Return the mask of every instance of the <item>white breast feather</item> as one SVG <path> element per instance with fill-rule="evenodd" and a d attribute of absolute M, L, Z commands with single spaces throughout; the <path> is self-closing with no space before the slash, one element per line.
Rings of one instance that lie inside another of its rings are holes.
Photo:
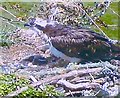
<path fill-rule="evenodd" d="M 80 59 L 75 57 L 70 57 L 61 52 L 52 46 L 50 46 L 50 52 L 57 57 L 59 57 L 65 60 L 72 62 L 80 62 Z"/>

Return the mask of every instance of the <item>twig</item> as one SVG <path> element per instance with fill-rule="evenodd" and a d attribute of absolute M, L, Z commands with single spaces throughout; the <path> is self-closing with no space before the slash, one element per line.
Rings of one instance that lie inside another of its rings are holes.
<path fill-rule="evenodd" d="M 7 21 L 4 21 L 6 20 L 2 18 L 2 20 L 14 27 L 18 27 L 13 24 Z"/>
<path fill-rule="evenodd" d="M 118 25 L 106 25 L 109 27 L 118 27 Z"/>
<path fill-rule="evenodd" d="M 69 82 L 81 83 L 90 82 L 92 81 L 90 80 L 84 79 L 80 79 L 80 77 L 78 77 L 73 79 Z"/>
<path fill-rule="evenodd" d="M 72 91 L 70 92 L 65 93 L 65 96 L 68 96 L 72 94 L 72 95 L 77 94 L 83 93 L 80 91 Z"/>
<path fill-rule="evenodd" d="M 109 7 L 110 10 L 120 18 L 120 15 L 116 13 L 113 9 Z"/>
<path fill-rule="evenodd" d="M 33 82 L 37 82 L 36 78 L 31 75 L 29 77 Z"/>
<path fill-rule="evenodd" d="M 74 97 L 70 89 L 69 92 L 72 96 L 73 97 Z"/>
<path fill-rule="evenodd" d="M 57 75 L 53 77 L 46 78 L 40 81 L 36 82 L 35 82 L 32 84 L 30 84 L 34 87 L 42 84 L 43 83 L 48 83 L 52 81 L 61 79 L 61 78 L 65 79 L 63 78 L 68 78 L 73 76 L 86 74 L 91 73 L 98 72 L 102 70 L 102 68 L 92 68 L 94 69 L 84 70 L 86 69 L 79 70 L 69 71 L 71 72 L 61 75 Z"/>
<path fill-rule="evenodd" d="M 47 83 L 51 82 L 52 81 L 56 81 L 54 80 L 59 81 L 57 80 L 64 78 L 62 79 L 66 78 L 77 75 L 81 75 L 91 73 L 98 72 L 102 70 L 102 68 L 91 68 L 93 69 L 85 70 L 86 69 L 79 70 L 69 71 L 71 72 L 61 75 L 57 75 L 53 77 L 44 78 L 44 79 L 37 82 L 35 82 L 29 85 L 30 86 L 35 87 L 40 85 L 44 83 L 44 84 Z M 23 92 L 24 90 L 25 92 L 28 88 L 28 86 L 24 87 L 23 87 L 19 89 L 16 91 L 12 92 L 6 96 L 10 95 L 8 96 L 15 96 Z M 95 84 L 90 84 L 93 85 Z"/>
<path fill-rule="evenodd" d="M 0 16 L 1 18 L 5 19 L 10 22 L 23 22 L 26 23 L 24 21 L 18 20 L 17 21 L 7 18 L 3 16 Z"/>
<path fill-rule="evenodd" d="M 106 38 L 111 39 L 103 32 L 102 28 L 101 30 L 100 28 L 95 22 L 87 13 L 80 5 L 79 7 L 87 16 L 92 22 L 101 32 Z"/>
<path fill-rule="evenodd" d="M 16 96 L 20 93 L 27 90 L 28 88 L 28 86 L 27 86 L 25 87 L 20 88 L 20 89 L 8 94 L 8 95 L 4 97 L 6 98 L 8 96 L 12 97 L 10 96 Z"/>
<path fill-rule="evenodd" d="M 119 69 L 118 68 L 118 66 L 115 66 L 109 63 L 108 61 L 104 62 L 100 61 L 102 62 L 95 63 L 91 63 L 83 64 L 79 64 L 80 68 L 85 68 L 89 66 L 89 68 L 97 67 L 101 67 L 105 66 L 109 68 L 111 68 L 115 70 Z"/>
<path fill-rule="evenodd" d="M 101 90 L 97 91 L 99 92 L 95 92 L 97 93 L 92 96 L 95 96 L 99 94 Z"/>
<path fill-rule="evenodd" d="M 84 9 L 79 6 L 79 7 L 87 16 L 92 22 L 93 24 L 94 22 L 94 24 L 101 32 L 106 38 L 111 39 L 103 32 L 102 28 L 101 30 L 100 28 L 94 21 L 86 12 Z"/>
<path fill-rule="evenodd" d="M 92 81 L 90 80 L 86 79 L 80 80 L 80 77 L 79 80 L 74 80 L 74 79 L 70 81 L 70 82 L 74 83 L 72 82 L 77 83 L 83 83 L 90 82 Z M 106 82 L 106 79 L 104 78 L 100 78 L 98 79 L 94 79 L 94 82 L 93 80 L 92 82 L 102 84 Z"/>
<path fill-rule="evenodd" d="M 92 83 L 86 82 L 88 83 L 83 83 L 73 84 L 65 80 L 60 80 L 56 83 L 59 84 L 62 86 L 66 86 L 65 87 L 71 90 L 79 90 L 83 89 L 81 90 L 88 89 L 93 89 L 98 87 L 99 88 L 100 88 L 100 84 L 96 83 Z"/>
<path fill-rule="evenodd" d="M 13 16 L 15 18 L 17 18 L 15 15 L 8 11 L 2 7 L 0 7 L 0 9 L 1 9 Z"/>
<path fill-rule="evenodd" d="M 94 81 L 94 78 L 90 72 L 89 74 L 93 81 Z M 89 70 L 88 67 L 87 65 L 87 70 Z"/>
<path fill-rule="evenodd" d="M 0 9 L 1 9 L 8 13 L 12 16 L 18 20 L 16 16 L 7 10 L 2 7 L 0 7 Z M 25 21 L 19 20 L 20 22 L 24 22 Z M 11 19 L 6 18 L 6 19 L 11 20 Z"/>

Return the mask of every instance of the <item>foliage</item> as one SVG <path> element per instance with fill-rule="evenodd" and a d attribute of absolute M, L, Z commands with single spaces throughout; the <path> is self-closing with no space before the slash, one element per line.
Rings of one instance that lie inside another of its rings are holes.
<path fill-rule="evenodd" d="M 8 33 L 2 32 L 0 34 L 0 46 L 9 46 L 15 42 L 13 42 L 11 41 L 8 36 Z"/>
<path fill-rule="evenodd" d="M 0 28 L 0 46 L 10 46 L 10 45 L 15 43 L 17 41 L 13 39 L 14 34 L 16 34 L 16 30 L 19 28 L 24 28 L 23 26 L 29 17 L 36 17 L 36 16 L 44 19 L 48 19 L 48 18 L 59 21 L 61 23 L 66 24 L 64 25 L 80 26 L 89 28 L 90 27 L 91 29 L 96 31 L 99 32 L 98 28 L 95 27 L 88 18 L 85 14 L 80 13 L 79 6 L 79 2 L 70 4 L 69 2 L 65 3 L 59 3 L 37 2 L 2 2 L 2 8 L 3 8 L 6 10 L 2 10 L 0 9 L 2 13 L 0 15 L 0 21 L 2 24 Z M 112 27 L 114 26 L 107 26 L 110 25 L 117 25 L 118 23 L 118 19 L 117 15 L 113 14 L 114 13 L 110 10 L 113 9 L 117 14 L 118 12 L 118 3 L 116 2 L 111 3 L 110 7 L 106 10 L 105 11 L 104 15 L 102 15 L 102 11 L 104 11 L 104 7 L 102 8 L 95 8 L 95 3 L 91 2 L 87 3 L 87 1 L 82 8 L 86 11 L 86 13 L 92 17 L 94 19 L 97 15 L 97 20 L 95 20 L 95 21 L 100 28 L 101 29 L 111 38 L 116 39 L 118 39 L 118 26 Z M 29 85 L 30 81 L 23 78 L 18 77 L 14 75 L 8 75 L 0 74 L 0 95 L 3 96 L 7 95 L 8 94 L 13 91 L 17 90 L 18 88 L 23 87 L 27 85 Z M 16 95 L 17 98 L 25 97 L 27 96 L 28 97 L 35 96 L 33 97 L 43 96 L 41 97 L 50 96 L 62 96 L 62 94 L 54 90 L 56 89 L 52 86 L 48 86 L 47 84 L 41 91 L 41 89 L 29 87 L 29 88 L 27 91 L 23 92 L 17 96 Z M 54 15 L 53 14 L 55 10 L 56 7 L 58 7 L 59 12 Z M 96 13 L 99 12 L 101 13 Z"/>
<path fill-rule="evenodd" d="M 4 96 L 5 95 L 11 92 L 16 90 L 17 88 L 22 87 L 28 84 L 29 82 L 30 81 L 26 80 L 23 78 L 16 77 L 16 76 L 12 74 L 12 75 L 7 74 L 9 75 L 0 74 L 0 95 Z"/>
<path fill-rule="evenodd" d="M 57 3 L 39 2 L 2 2 L 2 6 L 5 10 L 2 9 L 2 14 L 0 16 L 2 22 L 2 26 L 0 28 L 0 46 L 4 46 L 11 45 L 11 41 L 12 43 L 16 43 L 8 36 L 6 36 L 7 32 L 13 33 L 14 30 L 19 27 L 20 28 L 24 28 L 23 25 L 28 18 L 32 16 L 32 17 L 36 17 L 37 16 L 42 18 L 45 19 L 51 18 L 52 16 L 53 15 L 53 20 L 56 20 L 64 24 L 68 25 L 80 26 L 90 28 L 95 31 L 100 32 L 91 22 L 85 14 L 79 10 L 79 5 L 83 3 L 80 2 L 70 3 L 69 2 L 65 3 Z M 96 7 L 97 4 L 92 2 L 86 3 L 88 2 L 84 2 L 82 7 L 87 13 L 96 23 L 109 37 L 114 39 L 118 39 L 118 30 L 117 23 L 118 25 L 118 16 L 112 12 L 111 8 L 112 9 L 117 13 L 118 13 L 118 2 L 112 2 L 109 8 L 106 11 L 106 7 Z M 58 13 L 52 14 L 54 13 L 56 7 L 58 7 Z M 5 9 L 6 10 L 10 13 L 6 13 Z M 107 25 L 111 25 L 110 27 Z M 113 25 L 115 25 L 117 26 L 112 26 Z M 66 5 L 67 3 L 67 7 Z"/>
<path fill-rule="evenodd" d="M 29 85 L 30 81 L 26 79 L 22 78 L 19 77 L 12 74 L 4 75 L 6 74 L 0 74 L 0 96 L 4 96 L 10 93 L 11 92 L 16 90 L 22 87 L 24 87 L 28 85 Z M 63 96 L 62 94 L 56 91 L 55 90 L 54 86 L 46 85 L 48 86 L 45 86 L 43 90 L 39 89 L 36 89 L 31 87 L 30 86 L 28 90 L 23 92 L 17 96 L 14 97 L 16 98 L 30 97 L 34 96 L 32 97 L 44 96 L 42 97 L 47 96 Z"/>
<path fill-rule="evenodd" d="M 23 92 L 17 96 L 16 95 L 17 98 L 26 97 L 26 96 L 29 97 L 42 97 L 55 96 L 63 96 L 63 94 L 59 92 L 55 91 L 55 90 L 54 86 L 46 85 L 48 86 L 45 86 L 44 90 L 38 89 L 33 88 L 31 87 L 26 91 Z"/>

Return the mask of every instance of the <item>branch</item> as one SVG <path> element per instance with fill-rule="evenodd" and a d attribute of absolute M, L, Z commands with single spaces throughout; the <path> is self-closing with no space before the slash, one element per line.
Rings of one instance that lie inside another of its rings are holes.
<path fill-rule="evenodd" d="M 68 96 L 78 94 L 82 94 L 82 92 L 80 91 L 73 91 L 65 93 L 65 96 Z"/>
<path fill-rule="evenodd" d="M 7 98 L 7 96 L 16 96 L 20 93 L 27 90 L 29 87 L 27 86 L 25 87 L 20 88 L 20 89 L 8 94 L 8 95 L 4 97 Z"/>
<path fill-rule="evenodd" d="M 2 7 L 0 7 L 0 9 L 1 9 L 8 13 L 15 18 L 17 18 L 15 15 L 8 11 Z"/>
<path fill-rule="evenodd" d="M 14 27 L 18 27 L 8 21 L 4 21 L 5 19 L 2 18 L 3 21 L 7 23 Z"/>
<path fill-rule="evenodd" d="M 37 82 L 33 82 L 32 84 L 28 85 L 34 87 L 41 85 L 42 84 L 48 83 L 52 81 L 56 81 L 54 80 L 58 81 L 59 79 L 71 77 L 73 76 L 86 74 L 91 73 L 98 72 L 102 70 L 102 68 L 94 68 L 90 69 L 86 69 L 78 70 L 71 71 L 68 73 L 60 75 L 57 75 L 53 77 L 44 78 L 44 79 Z M 6 96 L 15 96 L 23 92 L 24 90 L 25 92 L 28 88 L 28 86 L 25 87 L 23 87 L 13 92 L 12 92 Z M 94 85 L 96 84 L 92 84 L 90 85 Z"/>
<path fill-rule="evenodd" d="M 106 38 L 110 39 L 103 31 L 95 22 L 88 14 L 83 8 L 79 6 L 79 7 L 87 16 L 92 22 L 101 32 Z"/>
<path fill-rule="evenodd" d="M 0 7 L 0 9 L 4 10 L 6 12 L 18 20 L 16 16 L 12 13 L 2 7 Z M 20 20 L 19 21 L 24 23 L 24 21 Z M 7 18 L 6 18 L 8 20 L 12 20 Z"/>
<path fill-rule="evenodd" d="M 111 68 L 115 70 L 119 69 L 118 68 L 118 66 L 112 65 L 110 62 L 107 61 L 105 62 L 92 63 L 82 64 L 79 64 L 80 68 L 87 68 L 87 67 L 91 68 L 96 67 L 105 67 L 105 66 L 109 68 Z"/>
<path fill-rule="evenodd" d="M 70 90 L 80 90 L 89 89 L 100 88 L 100 84 L 98 83 L 92 83 L 86 82 L 88 83 L 83 83 L 73 84 L 65 80 L 60 80 L 56 83 L 59 84 L 60 84 L 60 85 L 65 87 L 69 89 Z"/>
<path fill-rule="evenodd" d="M 109 7 L 110 10 L 120 18 L 120 15 L 111 8 Z"/>
<path fill-rule="evenodd" d="M 30 85 L 34 87 L 35 87 L 42 84 L 43 83 L 49 83 L 49 82 L 61 79 L 63 79 L 75 76 L 80 75 L 88 74 L 91 73 L 98 72 L 102 70 L 102 68 L 95 68 L 91 69 L 87 69 L 77 70 L 71 71 L 68 73 L 61 75 L 57 75 L 53 77 L 49 77 L 37 82 L 35 82 L 32 84 Z"/>

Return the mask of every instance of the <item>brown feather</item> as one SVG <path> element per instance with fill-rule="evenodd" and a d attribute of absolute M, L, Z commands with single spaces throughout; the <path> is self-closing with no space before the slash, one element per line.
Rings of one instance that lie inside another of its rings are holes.
<path fill-rule="evenodd" d="M 90 61 L 93 60 L 101 60 L 106 58 L 110 58 L 108 57 L 111 56 L 112 52 L 111 45 L 108 41 L 108 39 L 107 39 L 102 35 L 89 30 L 89 29 L 78 28 L 76 27 L 66 26 L 59 24 L 53 26 L 52 25 L 48 25 L 44 28 L 43 32 L 51 38 L 51 41 L 53 45 L 56 49 L 60 51 L 66 55 L 72 57 L 82 58 L 82 59 Z"/>

